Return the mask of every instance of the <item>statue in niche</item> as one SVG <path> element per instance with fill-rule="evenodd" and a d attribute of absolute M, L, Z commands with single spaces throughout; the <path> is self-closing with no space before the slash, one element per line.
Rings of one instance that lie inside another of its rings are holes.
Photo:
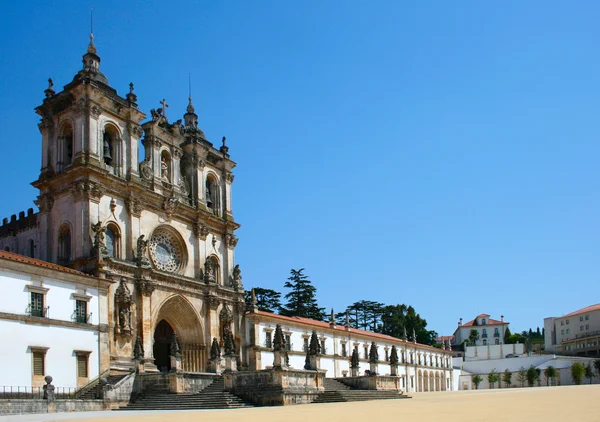
<path fill-rule="evenodd" d="M 229 327 L 225 327 L 224 330 L 224 355 L 227 356 L 235 356 L 235 343 L 233 337 L 233 335 Z"/>
<path fill-rule="evenodd" d="M 93 255 L 100 261 L 108 254 L 107 250 L 105 240 L 106 227 L 102 226 L 102 222 L 100 222 L 91 225 L 91 230 L 93 231 L 94 235 Z"/>
<path fill-rule="evenodd" d="M 147 249 L 149 241 L 144 239 L 146 235 L 142 235 L 138 237 L 137 242 L 136 259 L 138 266 L 142 267 L 143 266 L 149 266 L 150 264 L 146 254 Z"/>
<path fill-rule="evenodd" d="M 161 159 L 161 179 L 164 181 L 169 181 L 169 172 L 168 165 L 164 156 Z"/>
<path fill-rule="evenodd" d="M 122 279 L 115 293 L 115 310 L 117 322 L 116 329 L 117 334 L 126 335 L 131 335 L 131 307 L 133 302 L 131 294 L 124 279 Z"/>
<path fill-rule="evenodd" d="M 232 275 L 233 281 L 232 286 L 236 291 L 241 290 L 242 290 L 242 280 L 241 271 L 239 265 L 240 264 L 236 264 L 233 270 Z"/>
<path fill-rule="evenodd" d="M 214 267 L 214 263 L 213 261 L 210 257 L 206 259 L 204 266 L 204 278 L 206 283 L 215 283 L 216 279 L 215 278 Z"/>

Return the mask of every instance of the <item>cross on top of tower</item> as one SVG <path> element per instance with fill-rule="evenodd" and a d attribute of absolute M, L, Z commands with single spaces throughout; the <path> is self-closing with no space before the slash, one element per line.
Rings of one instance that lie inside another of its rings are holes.
<path fill-rule="evenodd" d="M 160 103 L 162 106 L 162 114 L 165 118 L 167 117 L 167 113 L 166 113 L 168 105 L 165 99 L 163 99 Z"/>

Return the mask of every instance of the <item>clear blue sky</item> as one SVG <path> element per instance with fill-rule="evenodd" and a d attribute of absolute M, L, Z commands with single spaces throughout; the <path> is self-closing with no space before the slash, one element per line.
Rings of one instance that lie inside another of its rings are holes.
<path fill-rule="evenodd" d="M 361 299 L 412 304 L 438 333 L 451 335 L 460 316 L 467 320 L 485 312 L 496 318 L 504 314 L 514 332 L 543 324 L 543 317 L 560 315 L 600 301 L 600 181 L 598 172 L 600 152 L 600 2 L 512 1 L 497 3 L 474 1 L 314 1 L 103 1 L 95 2 L 95 37 L 103 71 L 122 96 L 133 80 L 141 109 L 147 113 L 166 97 L 171 120 L 180 119 L 186 108 L 188 71 L 193 75 L 193 94 L 200 125 L 214 143 L 227 136 L 232 157 L 238 164 L 234 186 L 234 215 L 242 225 L 236 255 L 246 287 L 259 286 L 281 290 L 291 268 L 304 267 L 316 286 L 320 305 L 340 311 L 348 304 Z M 4 3 L 0 20 L 0 136 L 3 160 L 1 217 L 29 208 L 37 192 L 28 184 L 39 175 L 41 141 L 33 108 L 41 103 L 49 76 L 60 89 L 80 68 L 89 33 L 89 9 L 80 1 Z"/>

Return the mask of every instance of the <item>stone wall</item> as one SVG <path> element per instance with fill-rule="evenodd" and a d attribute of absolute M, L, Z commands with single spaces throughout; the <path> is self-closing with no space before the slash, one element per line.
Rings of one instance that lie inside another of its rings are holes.
<path fill-rule="evenodd" d="M 224 374 L 226 389 L 232 390 L 232 393 L 260 406 L 270 406 L 311 403 L 324 391 L 323 382 L 325 375 L 325 371 L 311 371 L 288 369 L 290 370 L 265 370 Z"/>
<path fill-rule="evenodd" d="M 17 399 L 9 399 L 5 400 L 0 400 L 0 415 L 10 415 L 25 414 L 44 413 L 67 412 L 96 411 L 107 410 L 103 400 L 57 400 L 53 401 L 41 400 Z"/>
<path fill-rule="evenodd" d="M 166 374 L 137 374 L 131 389 L 131 400 L 135 401 L 136 397 L 146 391 L 166 392 L 177 393 L 192 393 L 200 391 L 212 383 L 216 375 L 206 374 L 191 374 L 170 372 Z"/>
<path fill-rule="evenodd" d="M 350 377 L 336 378 L 336 380 L 354 389 L 365 390 L 392 391 L 399 391 L 401 390 L 399 377 L 389 376 L 361 376 L 359 377 Z"/>

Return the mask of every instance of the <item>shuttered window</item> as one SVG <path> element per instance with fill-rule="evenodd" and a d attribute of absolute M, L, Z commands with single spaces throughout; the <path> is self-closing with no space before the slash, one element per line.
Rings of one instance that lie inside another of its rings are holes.
<path fill-rule="evenodd" d="M 44 376 L 45 374 L 45 354 L 42 352 L 33 352 L 33 375 L 36 376 Z"/>
<path fill-rule="evenodd" d="M 86 355 L 81 354 L 77 355 L 77 375 L 78 377 L 87 378 L 88 376 L 88 356 Z"/>

